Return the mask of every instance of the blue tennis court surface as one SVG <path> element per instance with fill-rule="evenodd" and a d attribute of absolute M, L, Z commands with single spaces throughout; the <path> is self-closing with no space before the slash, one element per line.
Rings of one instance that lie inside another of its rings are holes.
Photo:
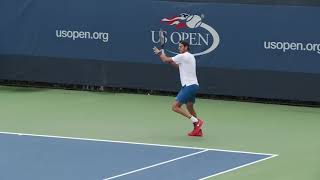
<path fill-rule="evenodd" d="M 0 133 L 0 179 L 9 180 L 19 180 L 24 179 L 31 180 L 83 180 L 124 179 L 147 179 L 160 180 L 167 179 L 174 180 L 203 179 L 230 171 L 274 157 L 276 155 L 255 153 L 220 150 L 186 147 L 180 147 L 161 145 L 155 145 L 112 141 L 62 137 L 24 134 L 20 135 L 16 133 Z"/>

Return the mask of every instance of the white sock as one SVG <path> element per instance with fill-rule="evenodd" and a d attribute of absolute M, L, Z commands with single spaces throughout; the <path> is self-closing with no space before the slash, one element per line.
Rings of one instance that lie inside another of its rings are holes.
<path fill-rule="evenodd" d="M 194 123 L 198 122 L 198 119 L 196 117 L 192 116 L 191 116 L 190 120 Z"/>

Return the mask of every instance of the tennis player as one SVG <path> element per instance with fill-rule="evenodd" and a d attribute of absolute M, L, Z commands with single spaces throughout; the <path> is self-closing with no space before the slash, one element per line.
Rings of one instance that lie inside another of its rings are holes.
<path fill-rule="evenodd" d="M 165 63 L 167 63 L 179 68 L 180 78 L 181 83 L 182 87 L 175 99 L 172 105 L 172 109 L 173 111 L 182 115 L 191 120 L 194 126 L 194 130 L 188 133 L 189 136 L 203 136 L 202 130 L 201 128 L 204 122 L 198 118 L 194 108 L 195 99 L 199 86 L 196 74 L 196 62 L 195 58 L 189 51 L 189 44 L 185 41 L 180 41 L 178 46 L 179 54 L 173 57 L 169 57 L 165 55 L 162 51 L 155 47 L 153 49 L 155 54 L 159 55 L 160 59 Z M 186 105 L 187 111 L 181 107 L 184 103 Z"/>

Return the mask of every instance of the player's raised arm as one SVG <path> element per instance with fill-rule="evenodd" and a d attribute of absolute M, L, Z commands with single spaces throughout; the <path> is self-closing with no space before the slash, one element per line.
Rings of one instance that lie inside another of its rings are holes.
<path fill-rule="evenodd" d="M 159 56 L 161 60 L 162 61 L 166 63 L 168 63 L 173 62 L 172 58 L 165 55 L 165 53 L 162 53 L 164 52 L 160 50 L 156 47 L 154 47 L 153 50 L 156 55 L 160 55 Z"/>

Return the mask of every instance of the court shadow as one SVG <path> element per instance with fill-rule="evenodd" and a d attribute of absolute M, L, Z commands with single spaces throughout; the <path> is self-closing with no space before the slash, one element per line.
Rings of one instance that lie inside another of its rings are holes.
<path fill-rule="evenodd" d="M 9 86 L 0 86 L 0 92 L 4 92 L 17 93 L 26 93 L 39 92 L 48 91 L 48 89 L 42 88 L 27 87 L 23 87 Z"/>

